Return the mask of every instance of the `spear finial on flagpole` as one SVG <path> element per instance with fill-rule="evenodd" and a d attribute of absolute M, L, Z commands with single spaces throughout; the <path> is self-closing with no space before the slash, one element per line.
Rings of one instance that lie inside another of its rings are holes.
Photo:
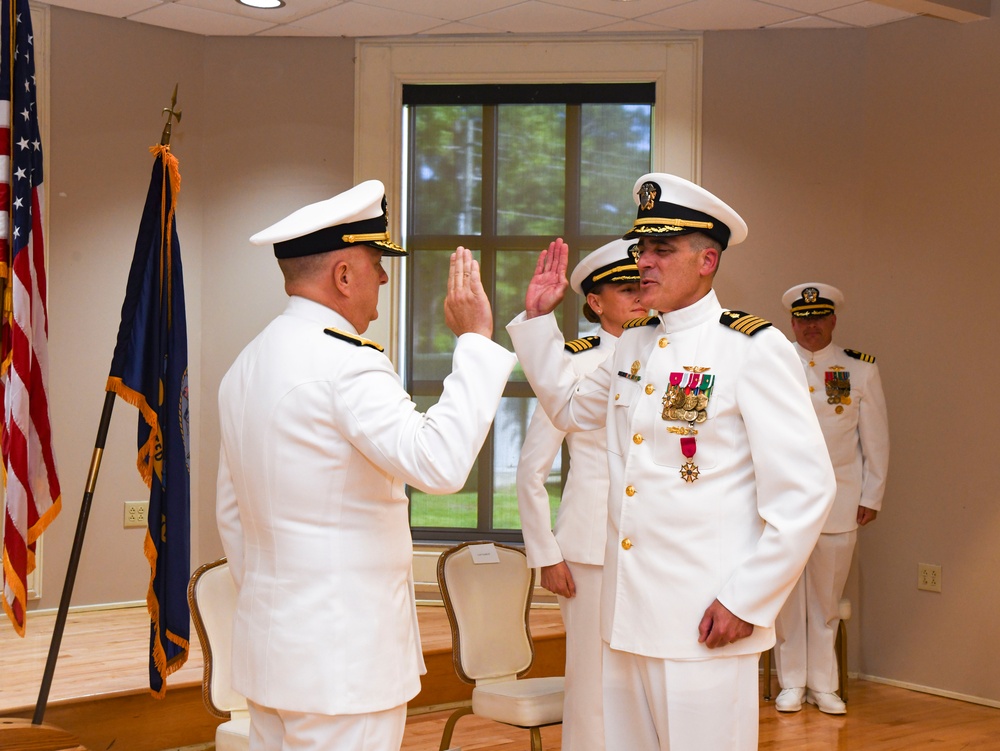
<path fill-rule="evenodd" d="M 175 84 L 169 108 L 163 108 L 162 113 L 167 113 L 167 121 L 162 132 L 160 145 L 169 146 L 172 128 L 172 118 L 176 118 L 178 124 L 181 120 L 182 110 L 175 109 L 177 98 L 178 84 Z"/>

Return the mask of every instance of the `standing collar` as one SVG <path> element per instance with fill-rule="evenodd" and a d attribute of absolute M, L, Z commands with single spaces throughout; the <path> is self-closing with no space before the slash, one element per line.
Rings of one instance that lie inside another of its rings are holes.
<path fill-rule="evenodd" d="M 332 327 L 351 334 L 358 335 L 357 329 L 345 318 L 334 310 L 319 303 L 297 295 L 291 295 L 283 314 L 298 318 L 305 319 L 317 323 L 323 328 L 328 328 Z"/>
<path fill-rule="evenodd" d="M 813 352 L 801 346 L 797 341 L 793 341 L 793 344 L 800 356 L 806 359 L 821 359 L 832 355 L 838 348 L 836 344 L 831 341 L 831 343 L 822 349 L 816 352 Z"/>
<path fill-rule="evenodd" d="M 603 343 L 606 339 L 610 342 L 617 342 L 619 336 L 611 333 L 602 327 L 599 327 L 595 333 L 601 337 Z"/>
<path fill-rule="evenodd" d="M 666 332 L 676 332 L 695 327 L 706 322 L 719 319 L 722 309 L 713 288 L 706 295 L 694 303 L 684 308 L 669 312 L 660 314 L 661 325 Z"/>

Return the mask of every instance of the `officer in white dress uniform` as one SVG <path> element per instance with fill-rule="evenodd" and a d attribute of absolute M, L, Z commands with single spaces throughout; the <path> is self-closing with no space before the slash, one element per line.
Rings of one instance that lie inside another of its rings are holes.
<path fill-rule="evenodd" d="M 843 294 L 837 288 L 821 283 L 804 283 L 788 289 L 781 300 L 790 313 L 795 343 L 836 474 L 837 490 L 835 504 L 803 574 L 776 621 L 775 662 L 781 691 L 775 701 L 776 709 L 788 713 L 800 710 L 803 700 L 830 714 L 845 714 L 847 706 L 835 692 L 839 680 L 834 644 L 839 624 L 839 604 L 848 577 L 858 529 L 875 519 L 882 505 L 888 469 L 889 441 L 887 412 L 879 372 L 873 356 L 833 344 L 832 336 L 836 323 L 836 309 L 843 305 Z"/>
<path fill-rule="evenodd" d="M 608 425 L 609 521 L 601 604 L 606 738 L 608 748 L 644 751 L 745 751 L 758 748 L 758 653 L 774 645 L 773 621 L 802 570 L 828 514 L 835 491 L 834 475 L 794 348 L 780 333 L 755 316 L 722 308 L 711 286 L 723 249 L 746 239 L 746 224 L 728 205 L 698 186 L 673 175 L 654 173 L 642 176 L 633 187 L 639 215 L 626 239 L 639 238 L 640 301 L 660 315 L 629 322 L 612 356 L 590 375 L 576 378 L 561 367 L 561 340 L 551 312 L 565 293 L 566 248 L 560 238 L 541 254 L 526 296 L 526 311 L 507 326 L 528 379 L 554 424 L 564 430 L 589 430 Z"/>
<path fill-rule="evenodd" d="M 387 281 L 381 256 L 406 253 L 389 239 L 383 184 L 372 179 L 328 200 L 307 206 L 250 238 L 254 244 L 273 244 L 290 299 L 286 308 L 243 350 L 222 380 L 219 396 L 221 447 L 217 503 L 217 524 L 239 594 L 233 628 L 232 682 L 251 707 L 251 751 L 384 751 L 401 746 L 407 701 L 418 693 L 423 667 L 411 574 L 412 548 L 404 483 L 431 493 L 453 493 L 462 487 L 494 417 L 515 357 L 492 341 L 492 311 L 481 284 L 478 265 L 464 247 L 452 255 L 444 317 L 458 339 L 441 400 L 424 415 L 417 411 L 381 346 L 360 336 L 377 316 L 378 288 Z"/>
<path fill-rule="evenodd" d="M 566 631 L 565 692 L 562 731 L 562 751 L 604 751 L 601 673 L 602 647 L 599 625 L 600 587 L 606 539 L 608 479 L 606 429 L 568 434 L 554 427 L 542 408 L 536 408 L 527 430 L 517 469 L 518 506 L 529 566 L 541 568 L 541 585 L 557 595 Z M 570 287 L 585 298 L 583 312 L 588 321 L 601 324 L 597 334 L 566 342 L 564 366 L 579 375 L 591 372 L 612 353 L 626 321 L 647 313 L 638 300 L 638 270 L 629 250 L 635 243 L 618 239 L 591 252 L 578 263 L 571 276 Z M 550 520 L 549 496 L 545 484 L 564 439 L 569 447 L 570 465 L 553 529 Z"/>

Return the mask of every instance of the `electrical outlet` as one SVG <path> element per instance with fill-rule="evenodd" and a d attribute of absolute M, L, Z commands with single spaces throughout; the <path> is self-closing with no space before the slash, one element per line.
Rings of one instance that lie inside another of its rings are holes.
<path fill-rule="evenodd" d="M 941 566 L 932 564 L 918 563 L 918 589 L 927 591 L 938 592 L 942 592 L 942 579 Z"/>
<path fill-rule="evenodd" d="M 147 499 L 142 501 L 126 501 L 124 505 L 124 528 L 141 527 L 146 527 L 148 523 L 148 513 L 149 503 Z"/>

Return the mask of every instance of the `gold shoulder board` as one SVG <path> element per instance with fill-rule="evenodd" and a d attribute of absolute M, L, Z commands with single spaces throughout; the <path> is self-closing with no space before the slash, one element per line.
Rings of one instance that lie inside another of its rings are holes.
<path fill-rule="evenodd" d="M 324 333 L 332 337 L 348 342 L 357 346 L 365 346 L 373 348 L 380 352 L 383 352 L 383 347 L 374 341 L 352 334 L 331 327 L 324 329 Z"/>
<path fill-rule="evenodd" d="M 647 316 L 633 319 L 626 321 L 623 325 L 623 329 L 635 328 L 645 326 L 655 326 L 659 324 L 659 316 Z"/>
<path fill-rule="evenodd" d="M 751 336 L 760 331 L 772 325 L 769 321 L 742 311 L 731 310 L 729 311 L 724 311 L 720 319 L 721 324 L 746 335 Z"/>
<path fill-rule="evenodd" d="M 844 352 L 850 357 L 869 363 L 876 363 L 876 358 L 874 356 L 851 349 L 844 349 Z"/>
<path fill-rule="evenodd" d="M 564 347 L 567 351 L 574 354 L 588 350 L 597 347 L 600 343 L 600 336 L 592 335 L 565 342 Z"/>

